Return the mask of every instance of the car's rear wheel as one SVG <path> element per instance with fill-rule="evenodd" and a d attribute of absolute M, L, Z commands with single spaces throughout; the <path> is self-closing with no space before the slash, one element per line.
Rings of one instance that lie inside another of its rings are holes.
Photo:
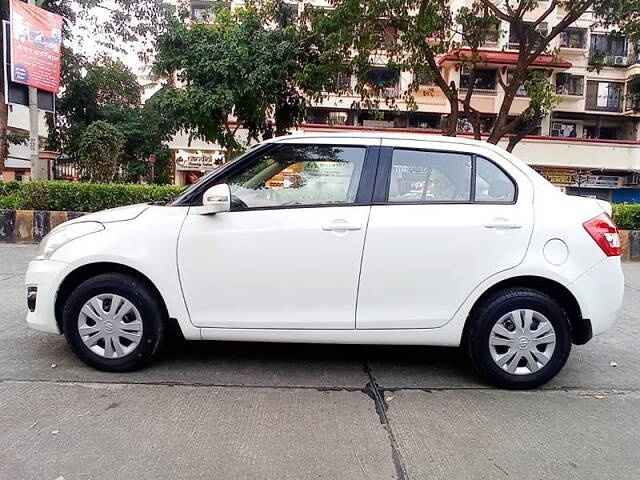
<path fill-rule="evenodd" d="M 555 300 L 541 292 L 532 289 L 520 288 L 510 288 L 495 293 L 489 297 L 477 308 L 472 316 L 466 337 L 468 351 L 473 364 L 480 374 L 490 383 L 498 387 L 516 389 L 534 388 L 551 380 L 563 367 L 571 350 L 570 326 L 565 312 Z"/>
<path fill-rule="evenodd" d="M 163 336 L 165 315 L 156 295 L 146 284 L 135 277 L 119 273 L 108 273 L 91 278 L 80 284 L 70 295 L 63 310 L 63 329 L 68 342 L 73 352 L 85 363 L 100 370 L 121 372 L 139 369 L 149 361 L 159 347 Z"/>

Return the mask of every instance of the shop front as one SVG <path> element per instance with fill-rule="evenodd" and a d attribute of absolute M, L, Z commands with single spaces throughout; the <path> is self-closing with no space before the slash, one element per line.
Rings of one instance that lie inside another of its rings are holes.
<path fill-rule="evenodd" d="M 203 175 L 217 168 L 223 164 L 225 160 L 224 152 L 221 150 L 196 150 L 180 149 L 174 152 L 174 163 L 175 167 L 174 178 L 175 185 L 190 185 L 198 181 Z"/>
<path fill-rule="evenodd" d="M 540 167 L 532 167 L 540 174 L 567 194 L 600 199 L 616 203 L 627 201 L 635 202 L 640 196 L 640 191 L 637 179 L 638 175 L 631 175 L 627 172 L 599 171 L 570 168 Z"/>

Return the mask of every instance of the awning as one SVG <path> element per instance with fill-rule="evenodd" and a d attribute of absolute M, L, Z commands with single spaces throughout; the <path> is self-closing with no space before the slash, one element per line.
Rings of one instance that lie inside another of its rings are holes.
<path fill-rule="evenodd" d="M 519 52 L 514 52 L 487 50 L 477 50 L 481 59 L 479 63 L 499 65 L 517 65 Z M 531 64 L 532 67 L 545 67 L 557 69 L 567 69 L 572 67 L 572 63 L 564 60 L 559 60 L 552 55 L 542 54 L 537 57 Z M 439 58 L 438 62 L 439 66 L 449 62 L 458 62 L 462 59 L 471 57 L 472 53 L 471 49 L 465 48 L 450 51 Z"/>

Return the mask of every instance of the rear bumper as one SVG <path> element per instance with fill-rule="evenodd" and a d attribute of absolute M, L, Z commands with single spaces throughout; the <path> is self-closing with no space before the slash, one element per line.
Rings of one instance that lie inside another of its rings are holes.
<path fill-rule="evenodd" d="M 60 334 L 55 315 L 55 304 L 57 292 L 61 281 L 64 277 L 64 270 L 68 263 L 50 260 L 35 260 L 30 262 L 28 268 L 25 279 L 25 283 L 26 289 L 25 294 L 36 291 L 36 296 L 29 299 L 29 307 L 26 320 L 29 327 L 43 332 Z"/>
<path fill-rule="evenodd" d="M 590 269 L 575 280 L 571 285 L 571 289 L 574 293 L 579 303 L 582 315 L 586 323 L 590 324 L 590 329 L 593 336 L 603 333 L 610 329 L 618 314 L 622 305 L 624 290 L 624 277 L 621 265 L 620 257 L 608 257 Z M 585 330 L 581 336 L 591 337 Z M 581 338 L 583 344 L 590 338 Z"/>

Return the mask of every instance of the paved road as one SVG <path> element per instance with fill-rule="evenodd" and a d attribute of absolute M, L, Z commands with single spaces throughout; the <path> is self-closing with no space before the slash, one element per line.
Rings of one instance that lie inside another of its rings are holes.
<path fill-rule="evenodd" d="M 32 246 L 0 245 L 0 479 L 174 479 L 178 478 L 265 479 L 439 479 L 637 478 L 640 470 L 640 357 L 637 346 L 640 335 L 640 265 L 626 264 L 627 285 L 625 306 L 620 320 L 610 333 L 574 350 L 565 371 L 543 389 L 526 392 L 498 391 L 480 384 L 458 350 L 428 348 L 259 344 L 173 341 L 149 368 L 132 374 L 107 374 L 88 369 L 71 355 L 63 338 L 29 331 L 24 324 L 23 272 L 36 249 Z"/>

